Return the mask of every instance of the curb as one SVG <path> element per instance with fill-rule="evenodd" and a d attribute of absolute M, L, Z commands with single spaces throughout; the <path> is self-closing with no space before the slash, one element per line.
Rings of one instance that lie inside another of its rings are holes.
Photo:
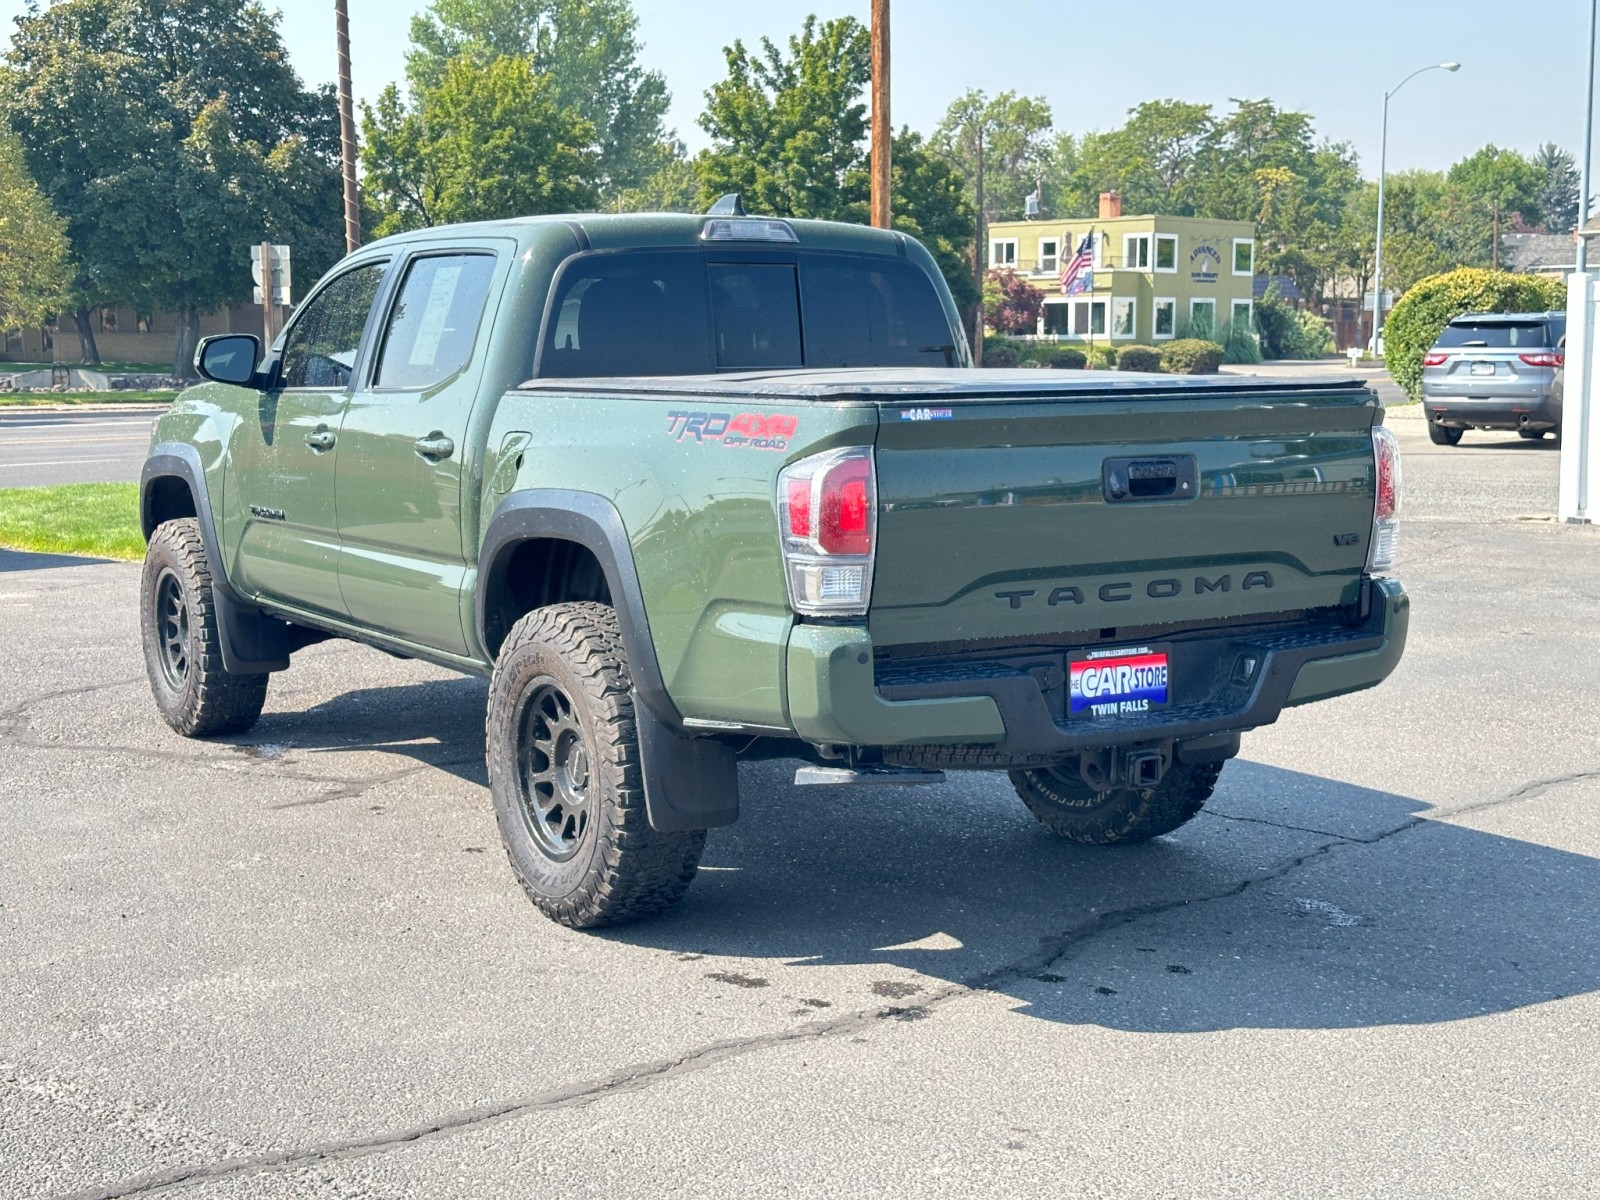
<path fill-rule="evenodd" d="M 134 414 L 158 414 L 167 410 L 171 404 L 140 402 L 124 404 L 74 404 L 10 405 L 0 404 L 0 420 L 11 414 L 127 413 Z"/>

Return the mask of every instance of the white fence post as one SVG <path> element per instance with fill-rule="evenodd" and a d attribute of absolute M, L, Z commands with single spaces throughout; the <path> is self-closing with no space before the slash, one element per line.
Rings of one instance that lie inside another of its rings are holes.
<path fill-rule="evenodd" d="M 1595 355 L 1596 311 L 1596 281 L 1593 275 L 1574 271 L 1568 278 L 1567 325 L 1565 359 L 1558 520 L 1571 523 L 1594 523 L 1597 474 L 1600 469 L 1600 420 L 1596 420 L 1595 398 L 1600 392 L 1596 377 L 1600 370 L 1600 355 Z"/>

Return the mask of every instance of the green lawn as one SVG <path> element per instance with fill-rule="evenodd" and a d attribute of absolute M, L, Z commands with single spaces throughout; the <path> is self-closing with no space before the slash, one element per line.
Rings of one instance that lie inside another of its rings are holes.
<path fill-rule="evenodd" d="M 177 395 L 176 390 L 150 391 L 123 390 L 125 391 L 55 393 L 46 391 L 16 392 L 0 392 L 0 407 L 23 407 L 53 405 L 129 404 L 170 403 Z"/>
<path fill-rule="evenodd" d="M 72 362 L 62 364 L 73 368 L 110 373 L 159 374 L 164 375 L 169 374 L 172 368 L 171 362 L 157 363 L 106 362 L 96 365 L 79 362 Z M 50 369 L 54 364 L 49 362 L 22 362 L 0 361 L 0 374 Z"/>
<path fill-rule="evenodd" d="M 131 483 L 94 483 L 0 489 L 0 547 L 26 551 L 137 560 L 144 556 L 144 544 L 138 520 L 138 485 Z"/>

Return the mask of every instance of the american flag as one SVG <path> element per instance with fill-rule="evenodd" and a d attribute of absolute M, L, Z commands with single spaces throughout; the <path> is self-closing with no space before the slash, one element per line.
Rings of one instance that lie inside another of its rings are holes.
<path fill-rule="evenodd" d="M 1092 249 L 1094 234 L 1092 229 L 1082 240 L 1073 256 L 1062 263 L 1059 278 L 1062 295 L 1074 295 L 1093 288 Z"/>

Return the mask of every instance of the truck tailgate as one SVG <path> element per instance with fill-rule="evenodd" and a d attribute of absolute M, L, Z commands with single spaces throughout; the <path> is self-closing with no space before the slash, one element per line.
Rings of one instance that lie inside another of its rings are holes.
<path fill-rule="evenodd" d="M 946 395 L 881 403 L 876 453 L 880 517 L 869 629 L 877 646 L 916 645 L 1079 635 L 1274 614 L 1355 602 L 1371 536 L 1376 471 L 1369 433 L 1381 410 L 1369 389 L 1351 386 L 1273 391 L 1269 384 L 1242 382 L 1238 388 L 1150 390 L 1136 396 L 968 399 Z"/>

